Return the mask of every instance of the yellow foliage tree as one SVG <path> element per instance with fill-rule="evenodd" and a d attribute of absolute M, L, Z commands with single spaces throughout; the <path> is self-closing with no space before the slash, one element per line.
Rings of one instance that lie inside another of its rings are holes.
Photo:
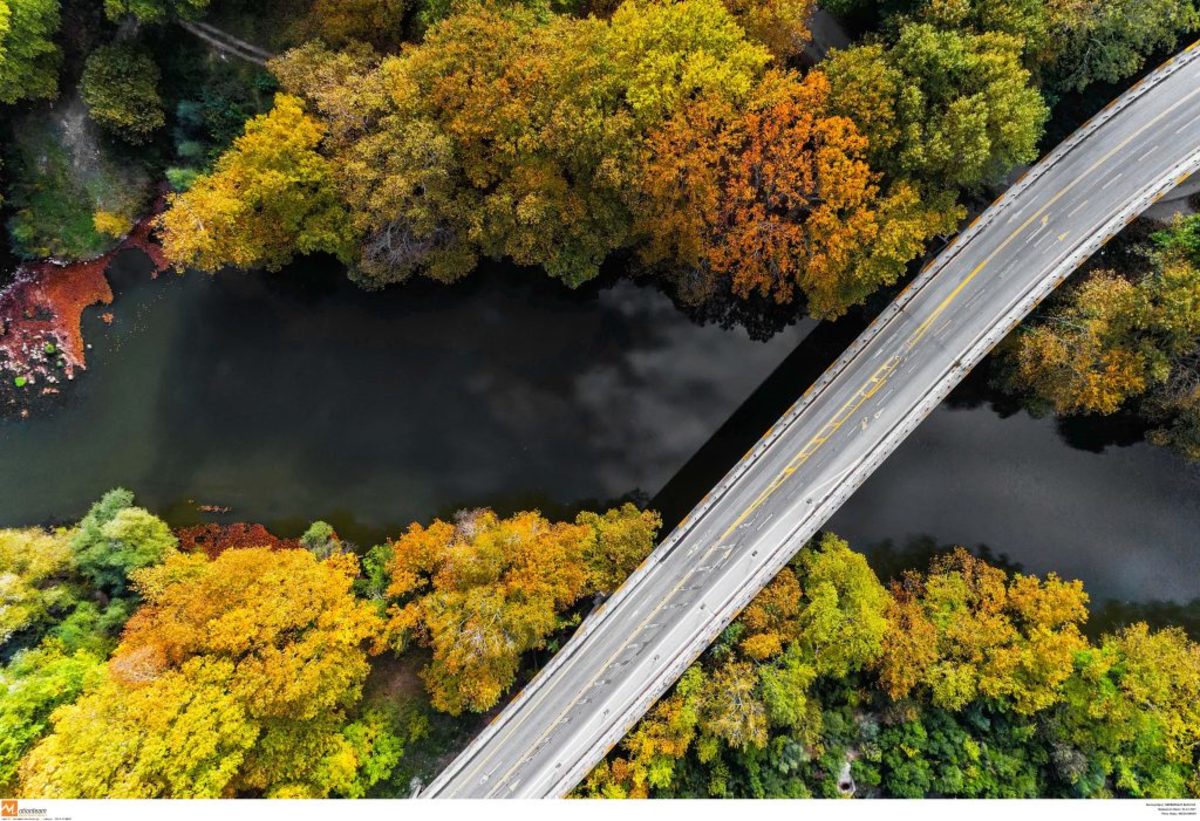
<path fill-rule="evenodd" d="M 128 216 L 112 212 L 100 210 L 93 214 L 93 227 L 98 232 L 114 238 L 120 238 L 129 233 L 133 226 L 133 221 Z"/>
<path fill-rule="evenodd" d="M 1004 700 L 1015 712 L 1028 715 L 1053 705 L 1059 698 L 1062 685 L 1072 673 L 1075 654 L 1088 646 L 1078 627 L 1086 618 L 1087 597 L 1079 581 L 1065 582 L 1052 573 L 1044 580 L 1019 574 L 1008 580 L 1004 572 L 960 549 L 934 560 L 926 576 L 910 572 L 893 589 L 894 602 L 888 612 L 891 622 L 879 664 L 881 680 L 892 698 L 903 698 L 916 687 L 927 687 L 933 704 L 955 711 L 979 697 Z"/>
<path fill-rule="evenodd" d="M 36 745 L 21 763 L 21 794 L 47 798 L 216 798 L 229 794 L 230 785 L 260 731 L 230 690 L 235 666 L 226 660 L 195 658 L 141 686 L 130 688 L 111 678 L 73 704 L 61 708 L 53 714 L 54 732 Z"/>
<path fill-rule="evenodd" d="M 36 528 L 18 530 L 0 529 L 0 648 L 16 634 L 45 620 L 55 611 L 74 604 L 75 596 L 65 578 L 72 567 L 71 534 L 63 530 L 51 533 Z"/>
<path fill-rule="evenodd" d="M 54 714 L 54 731 L 31 753 L 22 770 L 23 788 L 31 794 L 59 797 L 214 797 L 240 791 L 320 797 L 349 783 L 359 762 L 343 732 L 347 709 L 357 703 L 368 668 L 365 643 L 376 636 L 382 624 L 371 604 L 356 599 L 350 589 L 358 569 L 354 556 L 340 553 L 320 562 L 307 550 L 229 549 L 211 561 L 201 554 L 173 554 L 163 564 L 135 571 L 135 582 L 146 604 L 132 617 L 109 664 L 108 681 L 75 704 Z"/>
<path fill-rule="evenodd" d="M 280 93 L 271 112 L 248 121 L 245 132 L 217 162 L 213 172 L 198 179 L 186 192 L 170 195 L 167 210 L 159 219 L 165 253 L 177 267 L 195 267 L 212 272 L 228 265 L 245 268 L 262 266 L 274 271 L 288 262 L 295 253 L 329 252 L 347 260 L 355 240 L 344 205 L 336 194 L 334 165 L 317 151 L 326 132 L 321 122 L 305 113 L 301 99 Z"/>
<path fill-rule="evenodd" d="M 387 595 L 397 601 L 390 607 L 388 630 L 392 646 L 400 651 L 415 640 L 432 647 L 433 658 L 422 674 L 436 708 L 457 715 L 466 710 L 483 711 L 493 706 L 514 680 L 523 653 L 543 647 L 549 635 L 563 626 L 562 612 L 586 593 L 604 588 L 648 552 L 659 519 L 629 506 L 602 516 L 581 515 L 578 523 L 551 523 L 535 512 L 523 512 L 503 520 L 487 509 L 465 513 L 453 524 L 435 520 L 428 528 L 415 523 L 394 545 Z"/>

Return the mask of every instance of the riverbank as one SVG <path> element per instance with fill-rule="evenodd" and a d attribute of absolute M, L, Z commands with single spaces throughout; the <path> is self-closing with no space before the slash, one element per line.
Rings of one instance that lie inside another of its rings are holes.
<path fill-rule="evenodd" d="M 160 197 L 151 212 L 140 220 L 115 248 L 93 259 L 63 264 L 50 259 L 20 266 L 9 284 L 0 291 L 0 415 L 26 418 L 40 406 L 58 401 L 64 388 L 75 379 L 76 372 L 87 368 L 87 347 L 82 328 L 84 310 L 95 305 L 110 306 L 115 298 L 107 277 L 107 270 L 120 253 L 132 249 L 140 250 L 152 264 L 151 276 L 155 276 L 169 267 L 160 247 L 152 236 L 154 222 L 164 203 Z M 102 316 L 105 323 L 113 321 L 114 313 L 105 312 Z"/>

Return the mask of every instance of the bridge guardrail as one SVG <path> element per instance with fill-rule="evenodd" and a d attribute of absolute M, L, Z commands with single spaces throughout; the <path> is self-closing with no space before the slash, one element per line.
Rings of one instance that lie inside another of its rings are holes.
<path fill-rule="evenodd" d="M 1197 41 L 1148 74 L 1059 144 L 999 197 L 937 256 L 918 275 L 843 353 L 781 418 L 775 422 L 755 445 L 722 479 L 697 507 L 685 518 L 632 574 L 611 598 L 586 619 L 577 631 L 531 682 L 516 695 L 504 709 L 422 793 L 421 797 L 432 797 L 462 770 L 486 743 L 503 729 L 509 715 L 536 695 L 557 669 L 570 660 L 587 637 L 604 623 L 614 608 L 635 591 L 646 575 L 660 563 L 703 517 L 758 460 L 761 456 L 849 365 L 861 351 L 879 335 L 940 271 L 956 259 L 960 251 L 976 236 L 1009 208 L 1019 195 L 1104 124 L 1176 71 L 1200 57 L 1200 41 Z M 675 663 L 659 679 L 669 676 L 666 684 L 660 687 L 657 680 L 635 704 L 637 715 L 627 724 L 623 713 L 619 735 L 615 730 L 606 735 L 604 751 L 587 766 L 587 770 L 621 739 L 636 720 L 660 696 L 691 662 L 690 658 L 680 669 Z M 776 563 L 774 553 L 767 567 L 772 569 L 763 584 L 776 574 L 800 545 L 790 546 L 795 538 L 791 535 L 781 543 L 790 550 L 782 562 Z M 1087 249 L 1080 262 L 1113 236 L 1096 234 L 1067 260 Z M 1043 280 L 1044 292 L 1037 299 L 1042 299 L 1080 263 L 1075 262 L 1055 279 Z M 967 371 L 1006 333 L 1021 320 L 1023 312 L 966 367 Z M 1165 184 L 1153 187 L 1151 193 L 1155 199 L 1175 185 L 1173 175 Z M 899 434 L 899 438 L 886 451 L 885 456 L 924 418 L 923 414 Z M 855 470 L 834 488 L 844 488 L 851 479 L 857 479 L 854 489 L 866 479 Z M 954 384 L 941 391 L 948 372 L 926 398 L 938 392 L 937 405 Z M 733 615 L 746 605 L 761 586 L 748 585 L 749 592 Z M 832 491 L 821 505 L 815 505 L 805 521 L 810 522 L 816 513 L 824 508 L 833 495 Z M 720 633 L 732 616 L 708 635 L 705 646 Z M 876 452 L 895 435 L 895 428 L 872 453 Z M 1119 213 L 1122 226 L 1133 218 L 1124 216 L 1129 208 Z M 563 775 L 573 775 L 580 765 L 576 765 Z M 1134 217 L 1147 207 L 1139 204 Z M 872 471 L 881 458 L 870 462 Z M 764 575 L 765 570 L 755 575 L 755 581 Z M 822 524 L 832 514 L 832 510 L 821 520 Z M 712 613 L 724 613 L 724 606 Z M 1192 156 L 1193 162 L 1200 162 L 1200 157 Z M 965 357 L 958 361 L 964 364 L 969 360 Z M 793 534 L 806 525 L 802 522 Z M 718 620 L 710 617 L 709 625 Z M 1141 203 L 1144 197 L 1134 203 Z"/>

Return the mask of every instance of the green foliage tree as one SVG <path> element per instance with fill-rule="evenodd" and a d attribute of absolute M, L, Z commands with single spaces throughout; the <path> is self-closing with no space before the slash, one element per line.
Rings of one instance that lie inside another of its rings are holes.
<path fill-rule="evenodd" d="M 70 650 L 62 640 L 50 640 L 37 649 L 24 651 L 16 655 L 11 662 L 0 670 L 0 789 L 6 794 L 17 794 L 16 774 L 19 762 L 33 744 L 50 729 L 50 716 L 56 708 L 73 702 L 86 690 L 96 685 L 103 677 L 103 656 L 89 649 Z"/>
<path fill-rule="evenodd" d="M 133 506 L 133 494 L 123 489 L 116 489 L 104 495 L 80 522 L 71 540 L 71 548 L 78 571 L 98 589 L 111 594 L 121 595 L 126 592 L 130 575 L 135 570 L 162 562 L 176 551 L 177 541 L 167 524 L 144 509 Z"/>
<path fill-rule="evenodd" d="M 0 103 L 12 104 L 21 100 L 53 98 L 57 93 L 57 76 L 62 54 L 53 39 L 60 25 L 60 0 L 0 0 Z"/>
<path fill-rule="evenodd" d="M 1192 0 L 1086 0 L 1082 3 L 1046 3 L 1048 21 L 1051 37 L 1046 60 L 1050 86 L 1057 90 L 1081 90 L 1094 82 L 1116 82 L 1137 72 L 1151 54 L 1175 49 L 1182 35 L 1200 29 L 1200 10 Z"/>
<path fill-rule="evenodd" d="M 1176 628 L 1154 633 L 1141 623 L 1090 646 L 1079 632 L 1087 601 L 1080 584 L 1004 573 L 960 549 L 934 558 L 927 573 L 911 572 L 885 592 L 861 558 L 832 536 L 806 549 L 756 597 L 739 618 L 590 775 L 579 793 L 607 797 L 780 797 L 839 796 L 1007 798 L 1105 796 L 1157 797 L 1194 795 L 1198 792 L 1200 648 Z M 827 652 L 844 635 L 855 652 Z"/>
<path fill-rule="evenodd" d="M 974 798 L 1036 798 L 1044 796 L 1045 783 L 1042 768 L 1049 757 L 1046 750 L 1029 742 L 1038 729 L 1032 721 L 1003 713 L 989 713 L 977 705 L 960 714 L 936 708 L 926 710 L 918 717 L 883 728 L 878 738 L 880 785 L 888 795 L 903 798 L 922 798 L 930 796 Z"/>
<path fill-rule="evenodd" d="M 1200 12 L 1192 0 L 1118 0 L 1112 3 L 1099 0 L 897 0 L 829 0 L 824 5 L 835 14 L 849 15 L 891 31 L 913 20 L 950 30 L 1005 33 L 1020 38 L 1025 64 L 1033 70 L 1048 93 L 1055 95 L 1068 91 L 1080 91 L 1095 82 L 1117 82 L 1137 72 L 1152 54 L 1176 49 L 1180 37 L 1200 27 Z"/>
<path fill-rule="evenodd" d="M 88 56 L 80 86 L 81 95 L 93 119 L 128 142 L 135 144 L 144 143 L 165 123 L 163 105 L 157 89 L 160 73 L 150 55 L 132 46 L 118 43 L 97 48 Z"/>
<path fill-rule="evenodd" d="M 835 112 L 850 117 L 868 137 L 870 163 L 899 179 L 913 179 L 935 189 L 946 186 L 973 187 L 997 178 L 1013 166 L 1033 160 L 1048 110 L 1021 61 L 1022 39 L 1002 32 L 977 33 L 937 27 L 928 23 L 903 24 L 894 45 L 869 43 L 833 53 L 824 65 L 832 86 L 830 105 Z"/>
<path fill-rule="evenodd" d="M 173 18 L 188 20 L 196 20 L 203 16 L 209 4 L 209 0 L 104 0 L 104 12 L 110 20 L 115 21 L 131 16 L 144 23 L 160 23 Z"/>
<path fill-rule="evenodd" d="M 731 762 L 761 762 L 771 756 L 772 735 L 816 741 L 823 721 L 810 689 L 819 677 L 844 678 L 867 668 L 879 658 L 888 625 L 884 613 L 890 598 L 861 555 L 851 552 L 845 541 L 828 534 L 807 548 L 751 603 L 736 624 L 710 650 L 704 666 L 694 666 L 625 739 L 620 754 L 594 772 L 583 789 L 590 794 L 617 797 L 671 794 L 695 775 L 682 760 L 693 754 L 697 765 L 705 771 L 706 790 L 713 795 L 735 794 L 722 772 Z M 795 794 L 797 783 L 781 784 L 776 795 Z"/>
<path fill-rule="evenodd" d="M 873 661 L 882 651 L 887 622 L 884 616 L 889 597 L 863 556 L 850 550 L 848 543 L 832 535 L 825 535 L 814 550 L 802 551 L 799 558 L 807 602 L 799 614 L 799 632 L 796 640 L 810 658 L 817 672 L 822 675 L 843 677 Z"/>
<path fill-rule="evenodd" d="M 1151 240 L 1168 256 L 1178 255 L 1184 257 L 1194 266 L 1200 267 L 1200 215 L 1193 214 L 1189 216 L 1176 215 L 1169 227 L 1152 235 Z"/>
<path fill-rule="evenodd" d="M 323 521 L 317 521 L 312 523 L 300 538 L 301 546 L 313 553 L 317 558 L 323 560 L 342 550 L 342 543 L 331 525 Z"/>
<path fill-rule="evenodd" d="M 1195 793 L 1200 786 L 1195 779 L 1200 757 L 1200 648 L 1176 627 L 1152 634 L 1144 624 L 1137 624 L 1105 638 L 1099 646 L 1079 655 L 1064 701 L 1056 713 L 1054 725 L 1062 750 L 1088 764 L 1061 773 L 1083 795 L 1115 794 L 1146 798 L 1174 798 Z"/>

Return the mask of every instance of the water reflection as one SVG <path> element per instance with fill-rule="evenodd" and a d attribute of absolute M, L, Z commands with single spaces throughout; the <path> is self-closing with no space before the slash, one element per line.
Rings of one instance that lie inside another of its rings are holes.
<path fill-rule="evenodd" d="M 113 266 L 116 322 L 110 327 L 89 316 L 90 370 L 63 407 L 40 419 L 0 422 L 0 526 L 77 516 L 102 490 L 119 483 L 133 488 L 145 504 L 186 522 L 191 501 L 232 506 L 231 517 L 295 527 L 315 517 L 333 518 L 364 540 L 409 521 L 476 504 L 570 509 L 586 502 L 655 492 L 799 342 L 805 328 L 792 326 L 765 343 L 752 341 L 744 330 L 696 325 L 655 290 L 622 280 L 571 292 L 537 275 L 509 269 L 481 272 L 452 288 L 422 281 L 380 293 L 364 293 L 327 266 L 298 267 L 276 276 L 235 274 L 146 280 L 145 258 L 128 253 Z"/>

